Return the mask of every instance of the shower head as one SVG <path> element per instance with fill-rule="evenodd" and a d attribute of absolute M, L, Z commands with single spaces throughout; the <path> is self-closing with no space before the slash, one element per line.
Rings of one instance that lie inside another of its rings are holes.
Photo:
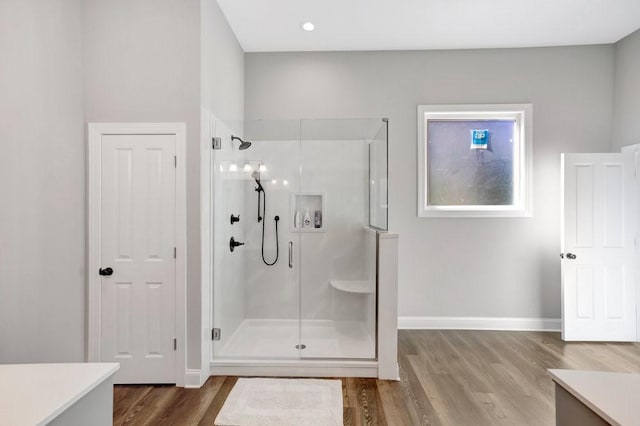
<path fill-rule="evenodd" d="M 241 138 L 232 135 L 231 137 L 232 141 L 236 140 L 240 141 L 239 150 L 244 150 L 248 149 L 251 145 L 251 142 L 242 140 Z"/>

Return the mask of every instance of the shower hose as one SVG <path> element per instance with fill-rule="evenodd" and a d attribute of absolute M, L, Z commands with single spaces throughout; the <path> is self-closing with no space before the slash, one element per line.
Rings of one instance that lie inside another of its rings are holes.
<path fill-rule="evenodd" d="M 265 234 L 265 226 L 266 220 L 262 219 L 262 224 L 261 253 L 263 262 L 268 266 L 272 266 L 276 264 L 278 260 L 279 256 L 278 226 L 279 216 L 276 215 L 274 218 L 275 222 L 276 247 L 276 256 L 275 260 L 271 263 L 267 262 L 265 258 L 264 252 Z M 263 195 L 263 208 L 262 217 L 265 218 L 266 216 L 266 192 L 262 191 Z"/>

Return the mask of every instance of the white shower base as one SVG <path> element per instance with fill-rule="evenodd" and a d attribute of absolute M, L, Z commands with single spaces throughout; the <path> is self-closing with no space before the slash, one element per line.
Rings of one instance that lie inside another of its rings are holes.
<path fill-rule="evenodd" d="M 368 331 L 365 322 L 353 321 L 310 320 L 245 319 L 219 351 L 214 351 L 216 359 L 260 359 L 265 360 L 318 358 L 331 359 L 375 359 L 375 341 L 371 335 L 373 331 Z M 305 349 L 300 350 L 295 347 L 300 343 L 305 344 Z"/>

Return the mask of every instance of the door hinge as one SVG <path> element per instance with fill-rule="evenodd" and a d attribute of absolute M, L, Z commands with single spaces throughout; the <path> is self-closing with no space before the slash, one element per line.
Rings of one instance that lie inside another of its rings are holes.
<path fill-rule="evenodd" d="M 175 337 L 173 340 L 173 346 L 175 352 L 177 349 L 177 340 Z"/>
<path fill-rule="evenodd" d="M 174 259 L 177 259 L 177 249 L 175 246 L 173 249 L 173 255 Z"/>
<path fill-rule="evenodd" d="M 212 340 L 214 341 L 216 341 L 220 340 L 221 336 L 221 329 L 219 328 L 213 328 L 212 331 Z"/>
<path fill-rule="evenodd" d="M 177 156 L 174 156 L 174 167 L 177 168 Z"/>
<path fill-rule="evenodd" d="M 216 150 L 220 150 L 221 149 L 222 139 L 219 137 L 213 137 L 212 140 L 212 149 Z"/>

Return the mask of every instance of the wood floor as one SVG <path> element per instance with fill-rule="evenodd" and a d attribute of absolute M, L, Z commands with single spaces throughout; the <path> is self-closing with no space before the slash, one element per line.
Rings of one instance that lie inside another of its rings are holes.
<path fill-rule="evenodd" d="M 554 392 L 552 383 L 546 373 L 546 368 L 588 369 L 605 371 L 640 372 L 640 344 L 563 343 L 558 333 L 471 331 L 403 331 L 399 334 L 399 361 L 402 379 L 398 382 L 349 378 L 343 379 L 344 425 L 554 425 Z M 186 389 L 169 386 L 115 386 L 114 425 L 213 425 L 216 416 L 237 379 L 233 377 L 211 377 L 201 389 Z"/>

